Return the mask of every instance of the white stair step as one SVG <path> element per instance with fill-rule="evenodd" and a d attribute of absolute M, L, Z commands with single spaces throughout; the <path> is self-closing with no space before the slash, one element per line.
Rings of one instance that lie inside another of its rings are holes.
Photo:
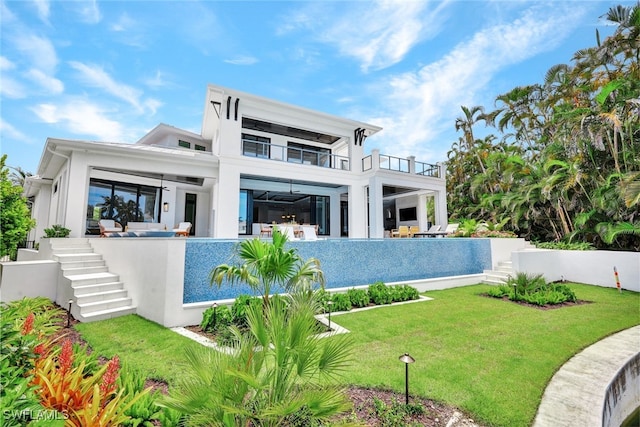
<path fill-rule="evenodd" d="M 102 272 L 100 273 L 74 275 L 65 276 L 72 281 L 72 286 L 75 287 L 87 285 L 108 283 L 109 282 L 115 282 L 119 281 L 119 275 L 107 272 Z"/>
<path fill-rule="evenodd" d="M 502 266 L 500 265 L 496 267 L 495 271 L 499 271 L 508 273 L 512 273 L 513 272 L 513 268 L 510 266 Z"/>
<path fill-rule="evenodd" d="M 504 281 L 496 280 L 487 278 L 482 281 L 482 283 L 494 285 L 504 285 L 505 283 Z"/>
<path fill-rule="evenodd" d="M 84 303 L 78 303 L 77 305 L 80 310 L 80 312 L 84 314 L 92 312 L 118 308 L 120 307 L 129 306 L 132 304 L 132 299 L 128 297 L 124 297 L 122 298 L 115 298 L 99 301 L 90 302 Z"/>
<path fill-rule="evenodd" d="M 136 306 L 126 306 L 113 309 L 109 309 L 91 312 L 92 313 L 81 314 L 76 318 L 82 322 L 90 322 L 104 320 L 122 316 L 136 313 Z"/>
<path fill-rule="evenodd" d="M 88 293 L 80 295 L 76 295 L 76 302 L 79 306 L 83 306 L 90 303 L 95 302 L 99 302 L 107 300 L 122 298 L 128 298 L 128 292 L 123 289 L 114 289 L 116 290 L 111 290 L 92 293 Z"/>
<path fill-rule="evenodd" d="M 54 260 L 61 262 L 72 262 L 79 261 L 98 260 L 102 260 L 102 255 L 94 253 L 74 253 L 72 254 L 54 254 L 53 256 Z"/>
<path fill-rule="evenodd" d="M 109 282 L 94 284 L 80 286 L 72 285 L 73 290 L 76 297 L 81 297 L 90 294 L 120 290 L 124 290 L 124 283 L 119 281 L 115 281 L 113 282 Z"/>
<path fill-rule="evenodd" d="M 54 248 L 52 252 L 56 255 L 66 254 L 87 253 L 92 253 L 93 249 L 89 246 L 88 245 L 86 246 L 71 247 L 59 248 Z"/>
<path fill-rule="evenodd" d="M 108 272 L 108 268 L 104 265 L 100 266 L 76 267 L 62 269 L 65 277 L 81 275 L 93 274 L 97 273 Z"/>
<path fill-rule="evenodd" d="M 64 270 L 71 268 L 87 267 L 104 266 L 106 265 L 104 260 L 90 260 L 86 261 L 80 261 L 62 262 L 60 267 Z"/>

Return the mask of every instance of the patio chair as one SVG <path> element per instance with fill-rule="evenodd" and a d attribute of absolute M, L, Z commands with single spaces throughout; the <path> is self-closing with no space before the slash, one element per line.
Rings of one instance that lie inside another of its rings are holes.
<path fill-rule="evenodd" d="M 172 230 L 175 234 L 177 236 L 182 236 L 187 237 L 189 234 L 192 227 L 192 224 L 189 222 L 181 222 L 177 227 Z"/>
<path fill-rule="evenodd" d="M 407 226 L 399 226 L 398 229 L 393 229 L 390 234 L 393 239 L 393 237 L 404 238 L 402 237 L 408 238 L 409 236 L 409 227 Z"/>
<path fill-rule="evenodd" d="M 121 224 L 112 219 L 101 219 L 98 223 L 100 231 L 100 236 L 105 238 L 105 233 L 123 232 L 123 228 Z"/>
<path fill-rule="evenodd" d="M 268 224 L 262 223 L 260 225 L 260 236 L 263 237 L 263 236 L 270 237 L 272 234 L 272 228 Z"/>
<path fill-rule="evenodd" d="M 420 231 L 419 226 L 415 225 L 409 227 L 409 237 L 413 237 L 415 233 L 419 233 Z"/>

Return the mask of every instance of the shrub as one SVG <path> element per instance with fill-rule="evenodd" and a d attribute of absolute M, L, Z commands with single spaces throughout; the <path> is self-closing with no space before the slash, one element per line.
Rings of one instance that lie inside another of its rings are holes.
<path fill-rule="evenodd" d="M 47 238 L 65 238 L 69 236 L 71 231 L 71 230 L 66 228 L 59 224 L 56 224 L 49 228 L 44 229 L 45 234 Z"/>
<path fill-rule="evenodd" d="M 575 242 L 571 243 L 565 242 L 536 242 L 535 245 L 537 248 L 544 249 L 569 250 L 578 250 L 582 251 L 587 250 L 596 250 L 592 243 L 586 242 Z"/>
<path fill-rule="evenodd" d="M 388 304 L 392 302 L 392 296 L 388 287 L 382 282 L 376 282 L 368 287 L 368 290 L 367 290 L 369 298 L 374 304 L 379 305 Z"/>
<path fill-rule="evenodd" d="M 331 294 L 327 291 L 323 289 L 319 289 L 314 292 L 314 299 L 317 303 L 319 308 L 316 314 L 320 314 L 328 311 L 327 302 L 331 300 Z"/>
<path fill-rule="evenodd" d="M 233 323 L 240 327 L 246 327 L 247 321 L 246 314 L 250 307 L 256 306 L 261 306 L 263 302 L 261 298 L 252 296 L 245 294 L 240 294 L 235 300 L 231 308 L 232 319 Z"/>
<path fill-rule="evenodd" d="M 522 301 L 539 306 L 561 304 L 565 302 L 576 302 L 577 298 L 573 290 L 566 285 L 561 283 L 553 283 L 547 284 L 542 275 L 537 275 L 533 276 L 525 273 L 518 273 L 516 276 L 509 279 L 506 284 L 489 289 L 487 295 L 492 297 L 501 298 L 506 295 L 511 301 Z"/>
<path fill-rule="evenodd" d="M 200 326 L 204 332 L 214 332 L 218 330 L 222 327 L 228 327 L 232 322 L 232 313 L 228 306 L 224 305 L 214 307 L 210 307 L 203 312 L 203 317 Z"/>
<path fill-rule="evenodd" d="M 353 288 L 346 291 L 352 306 L 358 308 L 366 307 L 370 304 L 369 296 L 366 290 L 362 289 L 357 289 Z"/>
<path fill-rule="evenodd" d="M 400 302 L 405 301 L 414 300 L 419 298 L 419 294 L 418 290 L 413 287 L 409 285 L 403 284 L 405 285 L 399 285 L 393 286 L 389 288 L 392 298 L 392 302 Z"/>
<path fill-rule="evenodd" d="M 333 304 L 331 311 L 335 312 L 342 311 L 347 311 L 351 310 L 352 306 L 350 299 L 348 295 L 343 293 L 337 293 L 333 294 L 331 299 Z"/>

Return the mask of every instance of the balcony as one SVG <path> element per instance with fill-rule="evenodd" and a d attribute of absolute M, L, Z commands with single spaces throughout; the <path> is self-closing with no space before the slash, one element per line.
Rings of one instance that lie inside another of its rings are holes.
<path fill-rule="evenodd" d="M 348 157 L 333 154 L 328 151 L 320 151 L 270 144 L 272 143 L 242 139 L 242 152 L 243 156 L 259 158 L 278 161 L 301 164 L 333 169 L 346 170 L 350 170 L 350 163 Z"/>
<path fill-rule="evenodd" d="M 422 162 L 417 162 L 413 156 L 406 158 L 401 158 L 388 155 L 380 154 L 378 150 L 373 150 L 372 154 L 362 159 L 362 170 L 365 171 L 375 169 L 381 169 L 405 173 L 420 175 L 428 177 L 439 178 L 445 175 L 440 170 L 441 166 Z"/>

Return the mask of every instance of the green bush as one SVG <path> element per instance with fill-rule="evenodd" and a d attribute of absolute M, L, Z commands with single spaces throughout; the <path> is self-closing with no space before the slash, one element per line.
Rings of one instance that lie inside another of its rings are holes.
<path fill-rule="evenodd" d="M 491 288 L 487 293 L 488 296 L 499 298 L 506 296 L 511 300 L 517 302 L 522 301 L 531 304 L 540 306 L 561 304 L 565 302 L 576 302 L 577 298 L 573 290 L 563 283 L 551 283 L 547 284 L 542 275 L 529 275 L 525 273 L 519 273 L 514 277 L 510 277 L 506 284 Z"/>
<path fill-rule="evenodd" d="M 352 306 L 350 299 L 348 295 L 343 293 L 337 293 L 332 295 L 331 301 L 333 303 L 331 311 L 335 312 L 342 311 L 347 311 L 351 310 Z"/>
<path fill-rule="evenodd" d="M 233 323 L 239 327 L 245 327 L 247 323 L 246 315 L 249 307 L 262 305 L 262 300 L 261 298 L 243 294 L 237 296 L 231 308 L 231 311 Z"/>
<path fill-rule="evenodd" d="M 346 291 L 352 306 L 358 308 L 360 308 L 368 306 L 370 302 L 369 296 L 366 290 L 362 289 L 357 289 L 353 288 Z"/>
<path fill-rule="evenodd" d="M 314 292 L 314 299 L 318 305 L 318 312 L 315 314 L 319 314 L 327 312 L 328 310 L 327 302 L 331 300 L 331 294 L 327 291 L 323 289 L 319 289 Z"/>
<path fill-rule="evenodd" d="M 389 288 L 383 282 L 379 281 L 369 286 L 367 291 L 370 301 L 377 305 L 391 304 L 392 300 L 392 296 Z"/>
<path fill-rule="evenodd" d="M 204 311 L 202 320 L 200 326 L 204 332 L 215 332 L 221 328 L 229 326 L 232 322 L 232 313 L 228 306 L 224 305 L 222 305 L 215 307 L 210 307 Z"/>
<path fill-rule="evenodd" d="M 413 287 L 409 285 L 403 284 L 405 285 L 398 285 L 390 287 L 390 290 L 393 302 L 400 302 L 405 301 L 414 300 L 419 298 L 419 294 L 418 290 Z"/>
<path fill-rule="evenodd" d="M 570 250 L 577 250 L 581 251 L 588 250 L 596 250 L 592 243 L 586 242 L 575 242 L 571 243 L 565 242 L 535 242 L 535 247 L 542 249 Z"/>
<path fill-rule="evenodd" d="M 49 228 L 44 229 L 45 234 L 47 238 L 65 238 L 69 236 L 71 231 L 71 230 L 66 228 L 59 224 L 56 224 Z"/>

